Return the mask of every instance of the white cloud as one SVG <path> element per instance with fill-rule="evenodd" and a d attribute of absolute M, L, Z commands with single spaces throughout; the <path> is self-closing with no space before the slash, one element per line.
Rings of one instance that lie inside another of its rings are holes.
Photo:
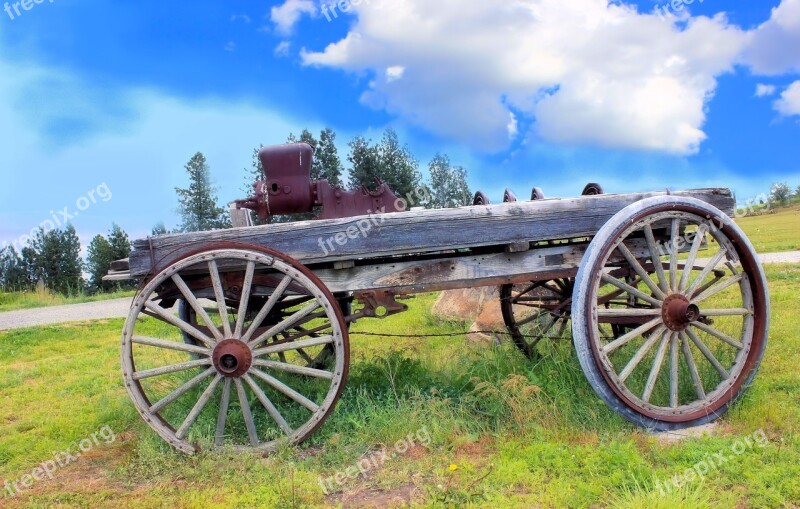
<path fill-rule="evenodd" d="M 236 44 L 234 41 L 230 41 L 224 46 L 225 51 L 230 52 L 234 52 L 236 48 Z"/>
<path fill-rule="evenodd" d="M 774 95 L 777 90 L 776 86 L 767 84 L 757 84 L 755 96 L 760 98 Z"/>
<path fill-rule="evenodd" d="M 800 0 L 783 0 L 779 6 L 773 9 L 770 19 L 748 34 L 750 39 L 743 58 L 753 69 L 755 73 L 765 75 L 777 75 L 789 72 L 800 72 L 800 7 Z"/>
<path fill-rule="evenodd" d="M 783 116 L 800 116 L 800 81 L 795 81 L 781 94 L 780 98 L 774 104 L 775 109 Z"/>
<path fill-rule="evenodd" d="M 244 14 L 235 14 L 231 16 L 230 21 L 233 22 L 241 21 L 246 24 L 247 24 L 251 23 L 251 19 L 248 15 Z"/>
<path fill-rule="evenodd" d="M 271 8 L 271 20 L 276 26 L 279 33 L 286 35 L 291 34 L 297 22 L 301 19 L 304 14 L 315 16 L 317 13 L 317 8 L 313 0 L 286 0 L 282 5 Z"/>
<path fill-rule="evenodd" d="M 716 77 L 730 69 L 746 40 L 745 32 L 729 25 L 724 16 L 692 18 L 683 29 L 652 14 L 640 14 L 632 7 L 602 0 L 510 0 L 506 2 L 439 0 L 433 5 L 427 0 L 407 0 L 386 6 L 363 2 L 352 7 L 358 19 L 346 37 L 319 52 L 301 51 L 304 64 L 334 67 L 353 72 L 372 71 L 375 76 L 361 101 L 436 133 L 492 152 L 508 147 L 510 111 L 534 119 L 534 134 L 543 140 L 689 154 L 697 152 L 704 138 L 705 109 L 716 88 Z M 405 68 L 401 87 L 384 70 L 394 65 Z"/>
<path fill-rule="evenodd" d="M 276 57 L 285 57 L 289 55 L 291 48 L 291 41 L 281 41 L 275 48 L 273 52 Z"/>
<path fill-rule="evenodd" d="M 401 66 L 391 66 L 386 69 L 386 78 L 388 82 L 396 81 L 402 78 L 405 73 L 405 67 Z"/>

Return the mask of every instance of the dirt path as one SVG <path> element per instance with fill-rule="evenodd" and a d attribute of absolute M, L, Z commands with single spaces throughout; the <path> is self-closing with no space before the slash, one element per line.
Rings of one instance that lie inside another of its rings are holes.
<path fill-rule="evenodd" d="M 128 314 L 132 299 L 124 298 L 97 302 L 40 308 L 0 313 L 0 331 L 28 327 L 55 324 L 76 321 L 82 321 L 115 318 L 125 318 Z M 764 264 L 800 263 L 800 251 L 777 253 L 759 255 Z"/>

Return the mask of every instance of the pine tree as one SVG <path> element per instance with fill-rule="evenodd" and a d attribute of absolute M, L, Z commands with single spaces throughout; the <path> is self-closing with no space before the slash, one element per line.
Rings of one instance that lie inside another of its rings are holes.
<path fill-rule="evenodd" d="M 121 260 L 129 257 L 132 250 L 132 246 L 128 235 L 120 226 L 115 223 L 112 223 L 112 228 L 108 237 L 108 242 L 111 248 L 114 259 L 111 261 Z"/>
<path fill-rule="evenodd" d="M 342 186 L 342 163 L 335 144 L 336 134 L 332 129 L 326 128 L 321 132 L 319 142 L 315 156 L 315 164 L 319 169 L 320 178 L 326 180 L 333 186 Z"/>
<path fill-rule="evenodd" d="M 471 204 L 472 197 L 466 180 L 467 172 L 462 166 L 453 167 L 448 155 L 436 154 L 429 165 L 431 180 L 430 188 L 431 192 L 431 200 L 429 204 L 430 208 L 452 208 Z"/>
<path fill-rule="evenodd" d="M 83 287 L 82 273 L 83 265 L 80 256 L 81 245 L 74 227 L 70 224 L 63 230 L 57 230 L 46 231 L 40 228 L 23 251 L 23 264 L 28 266 L 28 271 L 32 282 L 43 281 L 47 288 L 62 294 L 67 295 L 77 292 Z"/>
<path fill-rule="evenodd" d="M 384 134 L 379 148 L 380 174 L 382 178 L 396 194 L 401 197 L 414 196 L 420 187 L 422 178 L 419 169 L 419 163 L 413 156 L 407 146 L 401 146 L 396 132 L 389 127 Z"/>
<path fill-rule="evenodd" d="M 114 255 L 112 246 L 106 238 L 102 235 L 96 235 L 90 243 L 87 249 L 87 270 L 90 276 L 89 283 L 91 288 L 96 291 L 105 290 L 111 286 L 103 281 L 103 277 L 107 274 L 111 263 L 117 259 Z"/>
<path fill-rule="evenodd" d="M 29 288 L 30 284 L 25 267 L 21 258 L 12 245 L 0 251 L 0 289 L 7 291 L 21 291 Z"/>
<path fill-rule="evenodd" d="M 242 190 L 245 194 L 245 196 L 249 197 L 254 195 L 255 191 L 254 187 L 257 182 L 266 180 L 262 164 L 259 157 L 259 152 L 263 145 L 261 145 L 253 150 L 251 166 L 250 168 L 245 168 L 245 178 Z"/>
<path fill-rule="evenodd" d="M 191 158 L 185 167 L 188 174 L 190 183 L 188 188 L 176 188 L 179 201 L 179 212 L 182 218 L 181 231 L 186 232 L 205 231 L 230 227 L 230 222 L 225 209 L 217 205 L 216 189 L 211 185 L 210 172 L 205 156 L 199 152 Z"/>
<path fill-rule="evenodd" d="M 377 147 L 371 146 L 371 140 L 367 140 L 361 136 L 357 136 L 349 143 L 350 151 L 348 158 L 351 166 L 349 170 L 349 180 L 351 189 L 359 189 L 362 185 L 371 189 L 375 189 L 375 177 L 382 177 L 380 155 Z"/>
<path fill-rule="evenodd" d="M 167 235 L 168 231 L 163 221 L 160 221 L 152 228 L 151 233 L 152 236 Z"/>

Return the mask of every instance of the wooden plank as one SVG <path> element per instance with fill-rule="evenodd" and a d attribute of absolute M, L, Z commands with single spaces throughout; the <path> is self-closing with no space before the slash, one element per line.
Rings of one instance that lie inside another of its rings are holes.
<path fill-rule="evenodd" d="M 428 210 L 330 220 L 312 221 L 163 236 L 136 241 L 130 260 L 131 276 L 144 277 L 152 270 L 151 259 L 160 268 L 181 255 L 220 242 L 233 242 L 258 245 L 273 248 L 305 264 L 325 263 L 437 252 L 455 249 L 501 246 L 530 242 L 591 237 L 615 214 L 628 205 L 649 197 L 667 195 L 663 192 L 594 196 L 436 210 Z M 672 193 L 677 196 L 691 196 L 711 204 L 729 215 L 733 213 L 735 203 L 731 191 L 726 189 L 705 189 Z"/>

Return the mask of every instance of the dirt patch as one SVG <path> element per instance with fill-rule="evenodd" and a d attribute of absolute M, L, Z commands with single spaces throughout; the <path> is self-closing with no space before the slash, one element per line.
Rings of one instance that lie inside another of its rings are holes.
<path fill-rule="evenodd" d="M 344 509 L 357 508 L 389 508 L 406 507 L 410 506 L 415 499 L 421 497 L 422 493 L 414 484 L 407 484 L 396 488 L 389 490 L 372 489 L 365 487 L 339 495 L 331 496 L 331 502 L 335 505 L 341 505 Z"/>

